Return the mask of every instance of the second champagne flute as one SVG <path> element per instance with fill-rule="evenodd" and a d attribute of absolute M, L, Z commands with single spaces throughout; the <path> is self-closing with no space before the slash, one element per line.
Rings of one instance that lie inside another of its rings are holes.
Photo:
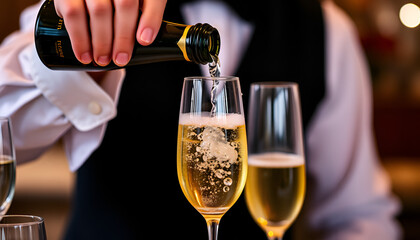
<path fill-rule="evenodd" d="M 247 170 L 247 145 L 244 118 L 239 79 L 235 77 L 219 77 L 215 78 L 205 77 L 188 77 L 184 81 L 179 121 L 178 137 L 177 166 L 178 177 L 183 193 L 195 209 L 205 218 L 208 227 L 209 239 L 213 240 L 217 239 L 218 224 L 223 215 L 229 210 L 239 197 L 245 185 Z"/>
<path fill-rule="evenodd" d="M 245 195 L 248 208 L 253 218 L 266 233 L 270 240 L 281 239 L 284 233 L 294 221 L 301 209 L 303 202 L 305 190 L 305 172 L 303 142 L 301 122 L 300 102 L 298 92 L 298 87 L 296 83 L 267 82 L 251 84 L 248 124 L 249 144 L 249 169 Z"/>

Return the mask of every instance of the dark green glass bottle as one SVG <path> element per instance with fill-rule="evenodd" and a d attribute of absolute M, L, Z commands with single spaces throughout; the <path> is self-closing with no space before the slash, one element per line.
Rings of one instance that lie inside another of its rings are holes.
<path fill-rule="evenodd" d="M 179 60 L 190 61 L 199 64 L 207 64 L 213 61 L 212 56 L 218 56 L 220 48 L 220 38 L 218 30 L 208 24 L 183 25 L 162 20 L 162 24 L 155 40 L 150 46 L 142 46 L 136 40 L 131 59 L 127 66 L 166 61 Z M 70 39 L 65 27 L 64 21 L 56 13 L 53 0 L 46 0 L 39 11 L 36 22 L 35 31 L 35 43 L 37 52 L 41 60 L 48 68 L 56 70 L 109 70 L 122 68 L 111 62 L 108 66 L 100 66 L 93 62 L 89 64 L 83 64 L 77 60 L 72 49 Z"/>

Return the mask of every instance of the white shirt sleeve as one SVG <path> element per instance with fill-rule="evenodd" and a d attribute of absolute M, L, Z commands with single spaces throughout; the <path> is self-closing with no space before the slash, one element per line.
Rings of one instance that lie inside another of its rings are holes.
<path fill-rule="evenodd" d="M 116 104 L 118 100 L 119 90 L 125 74 L 124 70 L 110 71 L 105 77 L 114 81 L 104 81 L 113 83 L 112 91 L 104 91 L 87 73 L 78 71 L 52 71 L 43 65 L 37 55 L 34 44 L 33 30 L 36 17 L 40 4 L 26 9 L 21 16 L 21 30 L 14 33 L 4 40 L 0 48 L 0 115 L 10 117 L 12 121 L 14 141 L 18 163 L 32 160 L 41 154 L 59 139 L 63 139 L 70 167 L 73 171 L 80 167 L 90 154 L 100 143 L 104 133 L 106 123 L 116 115 Z"/>
<path fill-rule="evenodd" d="M 399 207 L 398 203 L 391 193 L 389 180 L 378 159 L 373 135 L 372 122 L 372 107 L 370 77 L 366 61 L 359 42 L 355 28 L 348 16 L 331 1 L 323 1 L 323 7 L 326 36 L 326 95 L 319 107 L 307 131 L 307 180 L 310 187 L 311 198 L 306 199 L 299 224 L 306 231 L 297 231 L 301 239 L 367 239 L 398 239 L 400 235 L 400 229 L 394 219 Z"/>

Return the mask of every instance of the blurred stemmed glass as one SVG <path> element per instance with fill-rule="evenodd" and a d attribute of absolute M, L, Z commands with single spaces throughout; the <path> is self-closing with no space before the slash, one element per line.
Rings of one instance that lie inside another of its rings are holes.
<path fill-rule="evenodd" d="M 7 118 L 0 117 L 0 205 L 0 216 L 5 214 L 9 208 L 14 195 L 15 183 L 16 166 L 14 146 L 13 145 L 10 120 Z"/>
<path fill-rule="evenodd" d="M 23 215 L 6 215 L 0 217 L 0 239 L 3 240 L 46 240 L 46 234 L 44 220 L 43 218 L 37 216 Z"/>
<path fill-rule="evenodd" d="M 249 168 L 247 181 L 245 189 L 245 195 L 248 208 L 253 218 L 266 233 L 269 240 L 282 239 L 284 233 L 294 221 L 300 211 L 304 199 L 305 189 L 305 167 L 300 104 L 297 84 L 281 82 L 266 82 L 251 84 L 247 129 L 249 139 L 248 143 L 249 155 L 248 160 Z"/>

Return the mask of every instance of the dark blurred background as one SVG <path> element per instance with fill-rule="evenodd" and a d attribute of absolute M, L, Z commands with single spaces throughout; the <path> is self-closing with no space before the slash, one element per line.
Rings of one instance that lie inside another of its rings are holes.
<path fill-rule="evenodd" d="M 401 201 L 403 206 L 399 219 L 405 232 L 404 240 L 420 239 L 420 59 L 420 27 L 416 26 L 420 23 L 420 0 L 411 2 L 403 0 L 335 0 L 337 4 L 343 8 L 354 21 L 360 36 L 360 40 L 364 48 L 371 71 L 374 101 L 374 127 L 379 154 L 383 163 L 391 178 L 394 191 Z M 57 144 L 52 150 L 38 160 L 18 167 L 17 174 L 16 195 L 9 213 L 32 214 L 43 216 L 46 220 L 46 225 L 49 239 L 60 239 L 67 218 L 74 177 L 69 171 L 61 145 Z M 27 6 L 37 2 L 37 0 L 16 0 L 10 1 L 0 0 L 0 42 L 12 32 L 18 29 L 19 13 Z"/>

